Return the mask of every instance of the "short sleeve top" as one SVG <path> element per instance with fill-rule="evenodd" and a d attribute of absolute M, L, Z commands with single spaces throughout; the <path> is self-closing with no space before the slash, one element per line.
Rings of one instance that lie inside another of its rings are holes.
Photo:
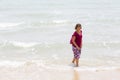
<path fill-rule="evenodd" d="M 75 36 L 76 37 L 75 41 L 78 46 L 81 47 L 82 41 L 82 32 L 81 30 L 81 34 L 79 34 L 75 31 L 72 36 L 72 37 Z M 70 42 L 75 48 L 75 46 L 72 42 L 72 38 L 71 38 Z"/>

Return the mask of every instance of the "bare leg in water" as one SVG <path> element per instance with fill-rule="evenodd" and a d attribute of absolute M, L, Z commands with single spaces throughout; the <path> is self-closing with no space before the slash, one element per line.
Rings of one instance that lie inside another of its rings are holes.
<path fill-rule="evenodd" d="M 80 66 L 79 65 L 79 59 L 76 59 L 76 67 Z"/>
<path fill-rule="evenodd" d="M 76 62 L 76 67 L 80 66 L 79 65 L 79 59 L 73 58 L 72 63 Z"/>
<path fill-rule="evenodd" d="M 75 58 L 73 58 L 72 63 L 76 62 L 75 61 Z"/>

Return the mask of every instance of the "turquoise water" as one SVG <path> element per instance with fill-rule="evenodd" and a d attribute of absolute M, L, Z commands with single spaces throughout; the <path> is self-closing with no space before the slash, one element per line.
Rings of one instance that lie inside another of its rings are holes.
<path fill-rule="evenodd" d="M 90 1 L 86 0 L 52 0 L 12 0 L 13 1 L 7 0 L 0 0 L 0 54 L 1 66 L 13 66 L 21 64 L 20 62 L 30 62 L 34 61 L 36 63 L 46 65 L 56 65 L 54 66 L 60 65 L 64 67 L 69 65 L 70 64 L 73 57 L 71 46 L 69 43 L 71 36 L 74 31 L 74 27 L 76 23 L 80 23 L 82 24 L 83 34 L 83 44 L 82 53 L 80 61 L 80 65 L 83 67 L 116 67 L 120 67 L 120 49 L 119 51 L 120 45 L 120 26 L 119 28 L 120 22 L 119 24 L 120 18 L 120 1 L 118 0 L 94 0 Z"/>

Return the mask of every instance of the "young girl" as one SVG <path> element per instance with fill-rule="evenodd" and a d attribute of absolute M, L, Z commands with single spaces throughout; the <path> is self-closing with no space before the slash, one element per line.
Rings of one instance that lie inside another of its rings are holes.
<path fill-rule="evenodd" d="M 74 55 L 74 59 L 73 57 L 72 63 L 76 63 L 76 67 L 80 66 L 79 65 L 79 59 L 81 54 L 82 42 L 82 32 L 81 28 L 82 30 L 81 24 L 76 24 L 75 28 L 75 32 L 74 32 L 70 41 L 71 45 L 72 43 L 72 48 Z"/>

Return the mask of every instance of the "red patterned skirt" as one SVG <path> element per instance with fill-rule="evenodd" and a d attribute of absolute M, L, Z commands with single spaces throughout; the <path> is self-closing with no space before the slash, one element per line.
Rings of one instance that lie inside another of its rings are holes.
<path fill-rule="evenodd" d="M 74 57 L 75 59 L 79 59 L 81 54 L 81 50 L 78 50 L 76 47 L 72 46 L 73 54 L 74 52 Z"/>

